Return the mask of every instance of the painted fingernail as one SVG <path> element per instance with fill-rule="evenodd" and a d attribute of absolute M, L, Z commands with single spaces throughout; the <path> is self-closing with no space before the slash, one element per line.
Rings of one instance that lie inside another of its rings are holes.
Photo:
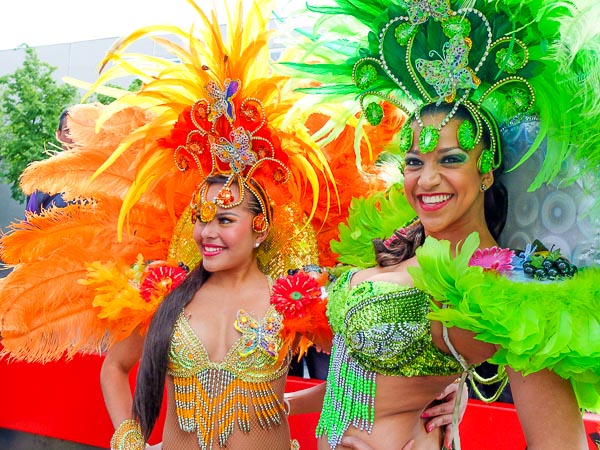
<path fill-rule="evenodd" d="M 434 427 L 432 424 L 428 424 L 426 427 L 427 431 L 429 432 L 433 431 Z"/>
<path fill-rule="evenodd" d="M 430 417 L 428 413 L 427 412 L 423 412 L 425 413 L 422 413 L 421 418 L 426 418 Z"/>

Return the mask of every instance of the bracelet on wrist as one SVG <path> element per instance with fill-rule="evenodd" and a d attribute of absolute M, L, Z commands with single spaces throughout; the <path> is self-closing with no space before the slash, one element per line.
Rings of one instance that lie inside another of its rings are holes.
<path fill-rule="evenodd" d="M 126 419 L 118 426 L 110 441 L 111 449 L 114 450 L 143 450 L 146 446 L 139 423 L 135 420 L 131 419 Z"/>

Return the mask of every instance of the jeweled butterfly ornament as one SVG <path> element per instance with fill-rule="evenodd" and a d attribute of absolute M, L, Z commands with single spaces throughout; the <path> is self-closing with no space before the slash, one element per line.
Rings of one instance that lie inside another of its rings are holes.
<path fill-rule="evenodd" d="M 258 161 L 256 153 L 252 151 L 251 138 L 250 134 L 243 127 L 239 127 L 232 130 L 230 134 L 231 142 L 222 136 L 217 142 L 211 135 L 209 139 L 211 150 L 220 160 L 229 164 L 233 173 L 241 174 L 245 168 L 254 164 Z"/>
<path fill-rule="evenodd" d="M 411 23 L 417 25 L 423 23 L 429 19 L 430 17 L 440 21 L 449 17 L 451 10 L 449 0 L 414 0 L 406 2 L 408 10 L 409 19 Z"/>
<path fill-rule="evenodd" d="M 470 41 L 458 35 L 456 35 L 443 45 L 442 55 L 435 51 L 430 52 L 430 54 L 436 54 L 441 58 L 436 60 L 430 60 L 418 59 L 416 62 L 416 67 L 419 73 L 435 90 L 438 95 L 437 103 L 438 105 L 444 100 L 449 103 L 453 102 L 456 96 L 458 89 L 474 89 L 479 86 L 480 81 L 471 68 L 467 67 L 470 45 Z"/>
<path fill-rule="evenodd" d="M 395 37 L 397 42 L 401 45 L 407 45 L 408 41 L 417 33 L 417 26 L 425 22 L 430 18 L 440 21 L 447 19 L 451 12 L 449 0 L 416 0 L 404 2 L 404 5 L 408 13 L 408 22 L 403 23 L 398 26 L 395 31 Z"/>
<path fill-rule="evenodd" d="M 277 359 L 279 351 L 281 347 L 281 340 L 278 336 L 282 326 L 280 313 L 273 311 L 266 316 L 262 322 L 257 321 L 243 310 L 238 310 L 237 319 L 234 325 L 236 329 L 242 334 L 242 340 L 243 344 L 239 351 L 240 356 L 246 357 L 256 353 L 263 354 L 272 359 Z"/>
<path fill-rule="evenodd" d="M 214 81 L 210 80 L 205 88 L 210 99 L 210 105 L 211 107 L 208 116 L 209 121 L 214 122 L 219 118 L 224 115 L 230 123 L 231 122 L 235 121 L 235 108 L 233 103 L 233 99 L 237 93 L 240 87 L 240 81 L 227 79 L 223 89 Z"/>

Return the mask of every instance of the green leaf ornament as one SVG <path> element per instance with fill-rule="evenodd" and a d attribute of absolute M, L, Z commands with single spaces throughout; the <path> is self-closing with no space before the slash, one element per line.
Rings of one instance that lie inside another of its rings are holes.
<path fill-rule="evenodd" d="M 489 149 L 484 149 L 481 154 L 479 158 L 477 163 L 480 173 L 484 174 L 488 173 L 492 170 L 494 157 L 494 153 Z"/>
<path fill-rule="evenodd" d="M 439 142 L 440 135 L 440 131 L 436 127 L 432 125 L 428 125 L 422 129 L 421 133 L 419 137 L 419 148 L 422 153 L 425 154 L 434 150 Z"/>
<path fill-rule="evenodd" d="M 401 150 L 403 154 L 404 153 L 408 152 L 412 146 L 413 140 L 413 130 L 408 120 L 402 128 L 400 134 L 400 141 L 399 145 Z"/>

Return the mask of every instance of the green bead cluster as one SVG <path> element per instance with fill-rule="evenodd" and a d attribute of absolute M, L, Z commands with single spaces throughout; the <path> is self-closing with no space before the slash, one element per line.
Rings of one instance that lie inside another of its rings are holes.
<path fill-rule="evenodd" d="M 407 121 L 402 128 L 400 134 L 400 141 L 399 145 L 400 149 L 404 154 L 409 151 L 412 146 L 413 142 L 413 130 L 409 121 Z"/>
<path fill-rule="evenodd" d="M 489 149 L 484 149 L 481 154 L 478 160 L 477 164 L 479 172 L 483 174 L 489 173 L 493 169 L 494 153 Z"/>
<path fill-rule="evenodd" d="M 428 153 L 434 150 L 438 144 L 440 136 L 440 131 L 436 127 L 432 125 L 428 125 L 423 128 L 420 134 L 419 139 L 419 150 L 424 154 Z"/>
<path fill-rule="evenodd" d="M 416 35 L 418 31 L 418 27 L 417 27 L 412 24 L 407 22 L 408 23 L 403 23 L 398 26 L 394 31 L 394 36 L 396 41 L 399 45 L 406 46 L 412 37 Z"/>
<path fill-rule="evenodd" d="M 377 70 L 374 65 L 370 64 L 364 64 L 356 69 L 354 76 L 356 86 L 360 89 L 364 90 L 371 86 L 375 82 L 377 78 Z"/>
<path fill-rule="evenodd" d="M 456 36 L 466 37 L 470 35 L 471 29 L 471 24 L 469 20 L 465 17 L 461 15 L 455 15 L 449 17 L 442 22 L 442 29 L 444 34 L 449 38 Z"/>
<path fill-rule="evenodd" d="M 459 144 L 461 148 L 468 151 L 473 149 L 475 145 L 475 140 L 476 136 L 473 124 L 468 120 L 464 120 L 458 128 L 457 133 L 457 139 Z"/>
<path fill-rule="evenodd" d="M 383 108 L 378 103 L 372 102 L 367 105 L 365 113 L 367 119 L 370 124 L 374 126 L 379 125 L 384 116 L 383 112 Z"/>

